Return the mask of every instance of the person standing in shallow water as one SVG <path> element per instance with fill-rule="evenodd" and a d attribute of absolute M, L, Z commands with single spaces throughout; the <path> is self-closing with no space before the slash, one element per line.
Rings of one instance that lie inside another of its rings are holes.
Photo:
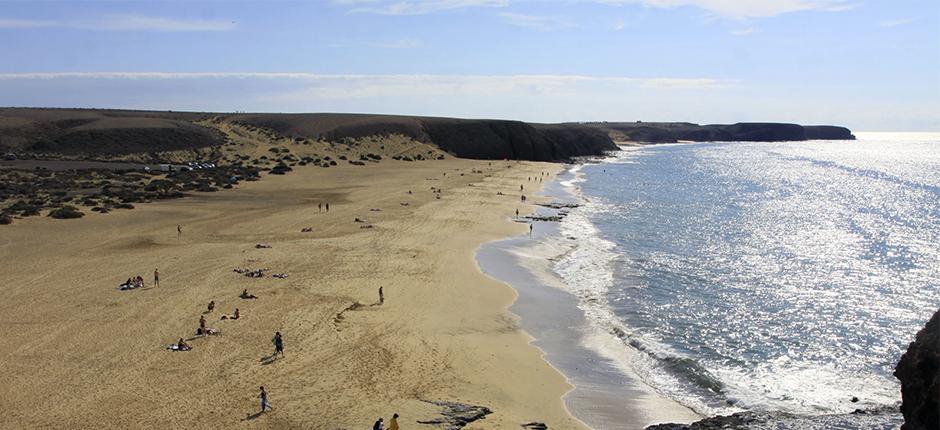
<path fill-rule="evenodd" d="M 529 226 L 529 234 L 530 238 L 532 236 L 533 228 L 533 223 L 530 223 Z"/>

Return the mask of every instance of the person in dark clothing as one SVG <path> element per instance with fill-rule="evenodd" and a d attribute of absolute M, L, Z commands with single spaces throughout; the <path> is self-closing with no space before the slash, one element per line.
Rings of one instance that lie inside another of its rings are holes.
<path fill-rule="evenodd" d="M 373 430 L 384 430 L 384 422 L 382 418 L 380 417 L 374 424 L 373 426 Z"/>
<path fill-rule="evenodd" d="M 272 341 L 274 345 L 275 349 L 274 357 L 275 356 L 279 355 L 284 356 L 283 347 L 283 342 L 282 335 L 277 331 Z"/>
<path fill-rule="evenodd" d="M 260 386 L 260 392 L 259 397 L 261 401 L 261 414 L 267 410 L 273 410 L 268 400 L 268 394 L 265 390 L 263 386 Z"/>

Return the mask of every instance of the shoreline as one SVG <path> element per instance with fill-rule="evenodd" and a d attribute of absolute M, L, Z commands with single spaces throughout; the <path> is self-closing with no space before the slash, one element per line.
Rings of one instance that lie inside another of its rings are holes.
<path fill-rule="evenodd" d="M 532 343 L 543 352 L 543 359 L 563 375 L 573 388 L 563 396 L 565 405 L 572 415 L 593 428 L 617 428 L 642 429 L 649 425 L 667 422 L 692 422 L 704 417 L 658 393 L 622 363 L 634 357 L 627 356 L 615 361 L 585 343 L 603 341 L 605 336 L 590 325 L 577 297 L 565 289 L 562 281 L 553 270 L 553 262 L 578 247 L 563 237 L 558 224 L 550 222 L 537 222 L 532 237 L 513 237 L 484 244 L 477 252 L 477 261 L 483 273 L 510 285 L 519 295 L 509 310 L 520 316 L 522 329 L 533 338 Z M 574 179 L 572 169 L 567 168 L 547 183 L 540 194 L 554 201 L 580 203 L 581 198 L 572 194 L 563 184 Z M 554 215 L 558 211 L 540 207 L 535 212 L 541 215 Z"/>

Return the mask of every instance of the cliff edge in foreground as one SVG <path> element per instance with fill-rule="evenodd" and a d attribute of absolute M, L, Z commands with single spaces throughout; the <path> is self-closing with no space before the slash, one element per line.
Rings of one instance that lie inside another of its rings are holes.
<path fill-rule="evenodd" d="M 915 341 L 910 344 L 907 351 L 901 358 L 895 369 L 894 375 L 901 381 L 902 404 L 900 408 L 905 420 L 902 430 L 933 430 L 940 429 L 940 310 L 938 310 L 928 322 L 924 328 L 917 333 Z"/>

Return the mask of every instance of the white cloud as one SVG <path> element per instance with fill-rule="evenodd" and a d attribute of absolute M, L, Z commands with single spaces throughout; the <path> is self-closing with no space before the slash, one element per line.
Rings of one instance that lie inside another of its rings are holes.
<path fill-rule="evenodd" d="M 585 1 L 611 5 L 640 4 L 657 8 L 670 8 L 686 6 L 697 7 L 723 17 L 740 19 L 766 17 L 774 16 L 792 12 L 814 10 L 835 12 L 853 9 L 857 5 L 844 0 L 582 0 Z"/>
<path fill-rule="evenodd" d="M 395 49 L 412 49 L 417 48 L 423 46 L 423 43 L 419 40 L 414 38 L 406 37 L 394 41 L 386 42 L 372 42 L 367 45 L 380 48 Z"/>
<path fill-rule="evenodd" d="M 0 18 L 0 29 L 13 29 L 36 28 L 51 27 L 56 25 L 56 22 L 52 21 L 34 20 L 10 19 L 4 19 Z"/>
<path fill-rule="evenodd" d="M 811 10 L 837 12 L 853 9 L 859 5 L 851 0 L 565 0 L 570 3 L 592 3 L 619 6 L 630 4 L 640 4 L 654 8 L 696 7 L 722 17 L 740 19 L 776 16 L 787 13 Z M 396 15 L 415 15 L 477 7 L 504 7 L 537 2 L 548 3 L 560 0 L 346 0 L 333 0 L 335 4 L 351 7 L 351 11 Z"/>
<path fill-rule="evenodd" d="M 879 22 L 879 27 L 892 27 L 904 25 L 908 24 L 914 21 L 914 19 L 896 19 L 894 20 L 888 20 Z"/>
<path fill-rule="evenodd" d="M 334 93 L 336 97 L 354 97 L 415 94 L 430 94 L 497 93 L 510 89 L 523 89 L 533 91 L 540 91 L 584 84 L 665 89 L 709 89 L 727 87 L 732 82 L 720 79 L 708 78 L 631 77 L 611 77 L 580 75 L 443 75 L 421 74 L 404 75 L 386 74 L 336 74 L 261 72 L 38 72 L 34 73 L 0 73 L 0 81 L 27 80 L 62 80 L 73 79 L 116 80 L 173 80 L 196 79 L 237 79 L 296 80 L 311 85 L 319 90 L 328 89 L 324 94 Z"/>
<path fill-rule="evenodd" d="M 40 20 L 0 19 L 0 29 L 51 28 L 65 28 L 104 31 L 144 31 L 169 32 L 229 31 L 235 28 L 236 24 L 230 21 L 194 19 L 181 19 L 135 15 L 109 15 L 101 18 L 78 20 Z"/>
<path fill-rule="evenodd" d="M 552 17 L 531 15 L 505 12 L 497 15 L 507 23 L 514 26 L 540 29 L 541 30 L 550 30 L 565 27 L 573 27 L 574 25 L 562 19 Z"/>
<path fill-rule="evenodd" d="M 510 0 L 398 0 L 394 1 L 376 0 L 333 0 L 338 4 L 352 6 L 351 12 L 372 13 L 391 15 L 418 15 L 450 11 L 474 7 L 507 7 Z"/>
<path fill-rule="evenodd" d="M 744 36 L 749 35 L 754 33 L 758 30 L 757 29 L 753 27 L 746 27 L 748 28 L 744 28 L 733 30 L 730 33 L 735 36 Z"/>

